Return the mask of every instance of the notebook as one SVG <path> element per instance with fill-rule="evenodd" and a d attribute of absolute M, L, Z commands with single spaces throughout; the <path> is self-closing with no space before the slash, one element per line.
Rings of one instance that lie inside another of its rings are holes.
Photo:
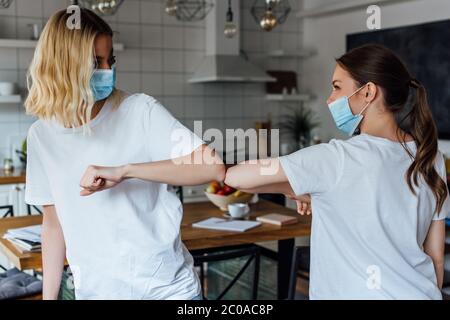
<path fill-rule="evenodd" d="M 285 215 L 275 213 L 271 213 L 263 216 L 257 217 L 256 221 L 259 221 L 280 226 L 285 225 L 294 224 L 298 222 L 298 220 L 296 217 Z"/>
<path fill-rule="evenodd" d="M 217 230 L 230 231 L 243 232 L 256 227 L 262 224 L 262 223 L 258 221 L 236 220 L 225 219 L 212 217 L 202 221 L 194 223 L 192 226 L 197 228 L 201 228 Z"/>

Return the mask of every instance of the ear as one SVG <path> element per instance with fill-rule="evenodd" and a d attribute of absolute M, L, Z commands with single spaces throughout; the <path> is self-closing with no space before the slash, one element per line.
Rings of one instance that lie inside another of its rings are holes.
<path fill-rule="evenodd" d="M 377 85 L 372 82 L 368 82 L 366 85 L 366 87 L 363 91 L 364 97 L 366 102 L 368 103 L 373 102 L 376 98 L 378 94 L 378 89 Z"/>

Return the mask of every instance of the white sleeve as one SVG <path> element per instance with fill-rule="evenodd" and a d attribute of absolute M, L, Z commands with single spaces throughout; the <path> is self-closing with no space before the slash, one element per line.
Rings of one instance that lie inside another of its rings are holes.
<path fill-rule="evenodd" d="M 447 196 L 445 200 L 441 210 L 439 212 L 435 212 L 433 216 L 433 220 L 442 220 L 449 216 L 450 208 L 450 196 L 447 187 Z M 443 155 L 439 152 L 436 158 L 436 169 L 439 175 L 444 181 L 445 182 L 447 182 L 447 177 L 445 163 Z"/>
<path fill-rule="evenodd" d="M 39 142 L 36 138 L 32 126 L 27 134 L 27 156 L 26 177 L 25 200 L 26 203 L 32 205 L 52 205 L 54 202 L 47 175 L 38 152 Z"/>
<path fill-rule="evenodd" d="M 177 120 L 157 101 L 154 98 L 148 97 L 147 102 L 146 114 L 144 118 L 144 125 L 149 154 L 152 161 L 157 161 L 178 158 L 192 153 L 196 149 L 204 143 L 201 139 Z"/>
<path fill-rule="evenodd" d="M 328 143 L 324 143 L 305 148 L 289 155 L 280 157 L 280 162 L 292 188 L 296 195 L 319 193 L 323 193 L 332 189 L 338 182 L 343 170 L 343 153 L 339 145 L 335 139 Z"/>

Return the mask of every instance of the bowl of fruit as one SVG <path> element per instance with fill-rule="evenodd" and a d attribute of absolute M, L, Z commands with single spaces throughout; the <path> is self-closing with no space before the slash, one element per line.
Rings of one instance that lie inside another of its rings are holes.
<path fill-rule="evenodd" d="M 209 200 L 223 211 L 228 211 L 228 205 L 234 203 L 248 203 L 252 198 L 254 194 L 247 193 L 233 188 L 225 184 L 220 183 L 215 181 L 215 182 L 210 183 L 205 191 L 205 194 Z"/>

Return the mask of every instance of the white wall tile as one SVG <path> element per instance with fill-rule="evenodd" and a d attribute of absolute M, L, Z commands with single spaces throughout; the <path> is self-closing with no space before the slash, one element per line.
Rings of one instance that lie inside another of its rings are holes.
<path fill-rule="evenodd" d="M 184 48 L 186 49 L 204 51 L 205 49 L 205 31 L 204 29 L 187 27 L 183 29 L 184 37 L 186 39 L 184 43 Z"/>
<path fill-rule="evenodd" d="M 136 49 L 129 49 L 120 52 L 116 52 L 117 64 L 117 71 L 138 72 L 141 70 L 140 57 L 140 50 Z"/>
<path fill-rule="evenodd" d="M 204 114 L 204 101 L 203 97 L 185 97 L 185 117 L 188 118 L 199 119 L 203 118 Z"/>
<path fill-rule="evenodd" d="M 19 122 L 0 122 L 0 138 L 1 136 L 0 143 L 0 148 L 9 148 L 8 142 L 8 138 L 12 135 L 16 135 L 20 133 L 19 128 Z"/>
<path fill-rule="evenodd" d="M 224 98 L 224 112 L 226 117 L 242 117 L 243 115 L 243 110 L 242 97 L 236 97 L 228 96 Z"/>
<path fill-rule="evenodd" d="M 17 15 L 23 17 L 37 17 L 41 18 L 43 14 L 43 5 L 42 0 L 26 1 L 20 0 L 16 0 L 17 10 Z"/>
<path fill-rule="evenodd" d="M 18 64 L 17 53 L 17 49 L 11 48 L 0 48 L 0 69 L 7 70 L 17 70 Z"/>
<path fill-rule="evenodd" d="M 195 72 L 200 65 L 204 58 L 204 52 L 202 51 L 183 51 L 184 67 L 184 71 L 188 73 L 192 73 Z"/>
<path fill-rule="evenodd" d="M 204 93 L 204 85 L 200 84 L 190 83 L 188 82 L 191 77 L 192 79 L 193 74 L 189 73 L 184 75 L 184 94 L 187 96 L 196 96 L 203 95 Z"/>
<path fill-rule="evenodd" d="M 20 92 L 20 94 L 25 98 L 28 93 L 27 87 L 26 72 L 28 71 L 24 70 L 19 70 L 18 73 L 18 84 Z"/>
<path fill-rule="evenodd" d="M 2 16 L 0 19 L 0 38 L 4 38 L 9 39 L 16 38 L 17 36 L 16 20 L 17 20 L 15 16 Z"/>
<path fill-rule="evenodd" d="M 163 91 L 164 95 L 169 95 L 167 96 L 176 95 L 183 95 L 184 82 L 184 78 L 183 75 L 177 74 L 164 74 L 163 77 Z"/>
<path fill-rule="evenodd" d="M 173 49 L 182 49 L 183 47 L 183 29 L 179 27 L 165 26 L 163 29 L 163 40 L 164 48 Z"/>
<path fill-rule="evenodd" d="M 141 42 L 140 41 L 140 28 L 138 24 L 131 24 L 117 23 L 117 31 L 118 29 L 117 41 L 121 42 L 122 43 L 127 47 L 139 47 Z"/>
<path fill-rule="evenodd" d="M 162 29 L 160 26 L 148 25 L 142 25 L 141 28 L 142 32 L 141 37 L 141 46 L 145 48 L 161 48 L 163 47 L 162 36 Z"/>
<path fill-rule="evenodd" d="M 0 122 L 20 122 L 19 107 L 17 104 L 1 104 L 0 109 Z"/>
<path fill-rule="evenodd" d="M 224 99 L 221 97 L 205 97 L 205 110 L 204 114 L 205 118 L 220 118 L 224 117 Z"/>
<path fill-rule="evenodd" d="M 0 81 L 7 81 L 18 82 L 18 71 L 16 70 L 0 70 Z"/>
<path fill-rule="evenodd" d="M 165 108 L 166 108 L 171 112 L 174 117 L 179 118 L 183 118 L 184 116 L 184 105 L 183 98 L 179 97 L 167 97 L 163 99 L 164 104 Z"/>
<path fill-rule="evenodd" d="M 18 65 L 20 70 L 27 70 L 32 60 L 34 53 L 34 49 L 18 49 L 18 54 L 19 52 L 18 59 Z"/>
<path fill-rule="evenodd" d="M 162 22 L 162 18 L 164 13 L 164 9 L 163 2 L 161 1 L 141 1 L 140 15 L 141 19 L 141 23 L 152 24 L 161 24 Z"/>
<path fill-rule="evenodd" d="M 125 0 L 117 13 L 117 21 L 120 22 L 140 23 L 140 1 L 136 0 Z"/>
<path fill-rule="evenodd" d="M 135 92 L 140 92 L 141 90 L 140 86 L 141 82 L 141 77 L 139 73 L 132 72 L 128 73 L 121 72 L 117 72 L 117 87 L 124 90 L 132 93 Z"/>
<path fill-rule="evenodd" d="M 142 92 L 147 94 L 151 96 L 156 96 L 163 95 L 163 75 L 160 73 L 152 73 L 148 74 L 144 73 L 143 75 L 142 73 L 142 85 L 141 83 L 142 88 Z"/>
<path fill-rule="evenodd" d="M 141 63 L 141 70 L 145 72 L 150 72 L 148 71 L 156 72 L 160 72 L 164 69 L 162 64 L 163 58 L 162 59 L 163 54 L 162 50 L 158 49 L 142 49 L 141 52 L 142 52 Z"/>
<path fill-rule="evenodd" d="M 46 19 L 58 11 L 64 9 L 66 9 L 69 4 L 72 3 L 68 0 L 42 0 L 43 2 L 43 14 Z M 30 0 L 26 0 L 28 2 L 30 2 Z M 24 1 L 24 0 L 18 0 L 20 1 Z"/>
<path fill-rule="evenodd" d="M 183 66 L 183 58 L 184 54 L 183 51 L 171 50 L 165 50 L 163 55 L 164 67 L 163 71 L 166 72 L 175 72 L 182 73 L 184 69 Z"/>

